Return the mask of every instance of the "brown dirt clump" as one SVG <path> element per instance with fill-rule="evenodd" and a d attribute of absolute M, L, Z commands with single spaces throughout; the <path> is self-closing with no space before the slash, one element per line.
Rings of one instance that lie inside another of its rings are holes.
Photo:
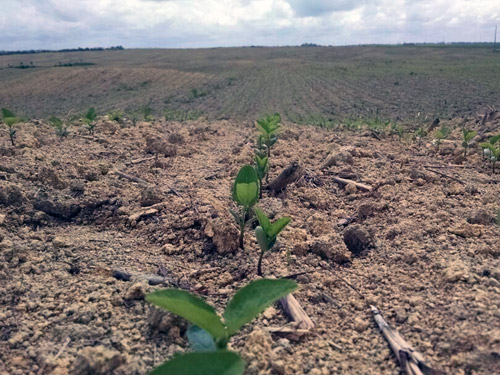
<path fill-rule="evenodd" d="M 245 238 L 245 251 L 237 248 L 237 230 L 230 215 L 232 181 L 242 164 L 252 162 L 255 134 L 253 126 L 226 121 L 177 123 L 160 121 L 129 127 L 97 127 L 94 138 L 76 129 L 65 139 L 57 139 L 52 128 L 42 124 L 22 124 L 21 136 L 45 141 L 23 143 L 23 148 L 11 148 L 6 137 L 0 139 L 0 154 L 0 375 L 144 374 L 177 352 L 188 351 L 185 321 L 151 307 L 144 299 L 144 294 L 161 287 L 160 281 L 200 294 L 220 310 L 237 289 L 256 278 L 258 250 L 250 227 Z M 258 205 L 272 217 L 291 216 L 292 221 L 279 238 L 275 250 L 263 258 L 264 275 L 276 277 L 295 274 L 301 287 L 295 296 L 317 327 L 307 336 L 268 334 L 265 328 L 286 325 L 287 319 L 277 307 L 267 311 L 231 340 L 231 347 L 248 360 L 248 374 L 400 374 L 398 364 L 374 323 L 366 302 L 376 305 L 388 320 L 432 365 L 451 374 L 499 374 L 500 320 L 500 229 L 493 221 L 499 209 L 500 178 L 482 163 L 480 152 L 471 152 L 461 168 L 438 169 L 450 178 L 432 172 L 422 166 L 451 164 L 455 155 L 440 155 L 431 144 L 419 147 L 367 132 L 333 132 L 325 129 L 284 125 L 284 137 L 276 144 L 271 161 L 270 181 L 295 159 L 305 173 L 275 197 L 266 192 Z M 373 187 L 372 192 L 344 188 L 333 182 L 332 176 L 346 177 Z M 322 168 L 334 149 L 349 152 L 327 167 Z M 459 128 L 450 139 L 459 145 Z M 176 147 L 174 154 L 161 147 Z M 361 298 L 346 282 L 366 298 Z"/>

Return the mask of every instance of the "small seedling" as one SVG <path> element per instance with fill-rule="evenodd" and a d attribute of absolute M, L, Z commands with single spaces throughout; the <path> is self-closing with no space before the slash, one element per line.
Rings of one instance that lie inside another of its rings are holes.
<path fill-rule="evenodd" d="M 422 142 L 422 139 L 427 136 L 427 131 L 422 127 L 419 127 L 415 133 L 416 138 L 419 146 L 421 146 Z"/>
<path fill-rule="evenodd" d="M 464 155 L 466 158 L 467 154 L 467 149 L 468 151 L 470 141 L 477 135 L 477 131 L 469 130 L 468 130 L 464 128 L 462 130 L 463 139 L 462 146 L 464 149 Z"/>
<path fill-rule="evenodd" d="M 277 236 L 286 226 L 291 221 L 291 217 L 284 217 L 277 219 L 273 224 L 269 219 L 263 211 L 256 207 L 254 210 L 260 225 L 255 228 L 255 234 L 261 251 L 258 262 L 257 270 L 257 274 L 262 277 L 262 261 L 264 253 L 272 249 L 276 242 Z"/>
<path fill-rule="evenodd" d="M 112 111 L 107 114 L 108 118 L 110 121 L 119 122 L 119 123 L 121 122 L 123 117 L 124 117 L 124 113 L 122 111 L 116 110 L 117 111 Z"/>
<path fill-rule="evenodd" d="M 89 132 L 89 134 L 93 135 L 94 134 L 94 130 L 97 123 L 97 113 L 96 111 L 92 106 L 86 113 L 82 119 L 82 120 L 86 125 L 87 128 Z"/>
<path fill-rule="evenodd" d="M 269 169 L 268 160 L 269 160 L 267 156 L 260 156 L 259 154 L 255 154 L 255 168 L 259 181 L 259 187 L 260 185 L 259 193 L 259 197 L 261 200 L 262 196 L 262 182 L 264 178 L 267 178 L 268 170 Z"/>
<path fill-rule="evenodd" d="M 20 118 L 15 116 L 15 114 L 11 111 L 5 108 L 1 108 L 2 118 L 2 122 L 6 124 L 8 128 L 10 141 L 11 141 L 12 146 L 15 146 L 15 140 L 17 131 L 14 127 L 14 125 L 22 121 L 21 120 Z"/>
<path fill-rule="evenodd" d="M 145 122 L 149 122 L 153 121 L 154 117 L 153 116 L 153 110 L 151 106 L 151 104 L 152 100 L 150 100 L 142 109 L 143 118 Z"/>
<path fill-rule="evenodd" d="M 245 364 L 238 354 L 227 350 L 228 340 L 246 324 L 255 318 L 274 302 L 292 292 L 297 288 L 296 282 L 286 279 L 260 279 L 251 282 L 236 293 L 226 306 L 222 320 L 213 307 L 200 298 L 184 290 L 174 289 L 159 290 L 146 296 L 146 301 L 182 317 L 192 324 L 187 331 L 187 336 L 190 343 L 195 352 L 176 356 L 171 360 L 164 363 L 152 371 L 149 375 L 243 375 Z"/>
<path fill-rule="evenodd" d="M 268 159 L 270 156 L 270 152 L 271 148 L 277 141 L 277 133 L 280 127 L 281 117 L 277 112 L 276 114 L 263 117 L 259 120 L 257 120 L 256 125 L 260 132 L 258 143 L 260 145 L 263 147 L 265 146 L 266 152 Z"/>
<path fill-rule="evenodd" d="M 397 135 L 398 137 L 398 139 L 400 142 L 402 138 L 404 133 L 404 130 L 402 126 L 394 122 L 390 124 L 390 135 L 392 136 Z"/>
<path fill-rule="evenodd" d="M 434 136 L 435 138 L 435 143 L 437 147 L 438 151 L 442 140 L 443 140 L 447 138 L 450 132 L 449 129 L 443 126 L 437 131 L 436 132 Z"/>
<path fill-rule="evenodd" d="M 496 144 L 500 139 L 500 134 L 499 134 L 490 138 L 488 142 L 484 142 L 479 144 L 483 151 L 483 158 L 485 158 L 489 159 L 489 157 L 491 153 L 491 148 L 494 148 Z"/>
<path fill-rule="evenodd" d="M 55 128 L 55 134 L 61 138 L 65 137 L 69 134 L 68 127 L 64 122 L 64 121 L 60 119 L 55 116 L 51 116 L 49 119 L 50 124 Z"/>
<path fill-rule="evenodd" d="M 240 170 L 233 185 L 232 198 L 238 204 L 242 206 L 240 214 L 230 209 L 230 211 L 238 223 L 240 229 L 239 244 L 240 248 L 244 249 L 244 232 L 246 225 L 249 220 L 250 209 L 255 205 L 259 198 L 259 193 L 260 185 L 256 170 L 251 165 L 245 165 Z"/>

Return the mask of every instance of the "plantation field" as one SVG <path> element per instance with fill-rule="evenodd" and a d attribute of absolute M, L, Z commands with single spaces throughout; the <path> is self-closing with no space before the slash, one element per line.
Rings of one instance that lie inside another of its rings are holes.
<path fill-rule="evenodd" d="M 238 228 L 228 208 L 237 209 L 230 196 L 233 182 L 242 165 L 252 163 L 256 148 L 257 128 L 248 121 L 192 121 L 112 122 L 101 116 L 92 136 L 84 126 L 73 125 L 67 137 L 57 137 L 53 127 L 40 120 L 17 124 L 16 145 L 12 146 L 4 128 L 0 136 L 0 375 L 144 375 L 175 354 L 189 351 L 186 321 L 156 308 L 144 300 L 147 293 L 166 287 L 177 287 L 202 296 L 220 312 L 237 290 L 256 278 L 259 249 L 249 222 L 242 250 L 238 246 Z M 431 135 L 417 142 L 365 127 L 355 131 L 284 124 L 271 154 L 270 182 L 295 160 L 302 170 L 300 176 L 275 195 L 266 189 L 257 205 L 274 219 L 288 215 L 292 220 L 279 236 L 272 252 L 264 253 L 263 276 L 279 278 L 290 275 L 301 287 L 293 294 L 315 325 L 304 332 L 275 304 L 237 333 L 228 345 L 247 361 L 245 375 L 399 375 L 401 369 L 374 321 L 368 304 L 373 304 L 431 366 L 455 375 L 488 375 L 500 373 L 500 225 L 500 172 L 494 172 L 475 144 L 464 159 L 461 137 L 461 125 L 487 137 L 500 132 L 500 114 L 493 112 L 488 118 L 474 117 L 440 121 L 452 132 L 437 148 Z M 162 68 L 119 67 L 121 60 L 113 68 L 91 67 L 86 74 L 118 79 L 121 74 L 136 74 L 136 83 L 151 73 L 166 84 L 170 76 L 178 89 L 206 78 L 207 84 L 220 74 L 187 67 L 182 76 Z M 44 74 L 69 74 L 58 83 L 72 88 L 82 79 L 78 69 L 63 70 L 47 69 Z M 265 82 L 265 75 L 246 76 L 244 82 L 255 89 L 261 85 L 286 102 L 287 97 Z M 21 81 L 35 79 L 41 72 L 11 72 Z M 279 76 L 283 73 L 269 61 L 257 65 Z M 336 183 L 338 176 L 363 185 Z M 258 71 L 255 62 L 240 61 L 240 67 L 247 64 Z M 40 93 L 50 89 L 41 85 L 34 87 Z M 243 109 L 234 98 L 234 110 Z M 286 84 L 300 85 L 290 78 Z"/>
<path fill-rule="evenodd" d="M 77 112 L 93 106 L 102 113 L 112 110 L 135 111 L 149 103 L 157 116 L 167 110 L 173 113 L 189 113 L 209 119 L 252 119 L 264 113 L 279 112 L 290 122 L 322 125 L 326 126 L 346 118 L 371 118 L 417 120 L 437 117 L 441 118 L 474 115 L 489 106 L 500 106 L 500 54 L 493 54 L 490 48 L 481 48 L 446 46 L 361 46 L 353 47 L 224 48 L 184 50 L 138 50 L 54 53 L 0 56 L 0 106 L 10 108 L 27 117 L 41 118 L 53 115 L 64 116 L 70 111 Z M 25 67 L 31 63 L 35 68 L 19 69 L 8 66 L 19 66 L 21 61 Z"/>

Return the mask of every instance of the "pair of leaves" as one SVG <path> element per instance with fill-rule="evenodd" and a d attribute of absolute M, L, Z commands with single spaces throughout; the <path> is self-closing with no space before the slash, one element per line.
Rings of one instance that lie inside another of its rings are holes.
<path fill-rule="evenodd" d="M 289 217 L 284 217 L 280 218 L 273 223 L 272 224 L 270 220 L 264 212 L 260 208 L 256 207 L 254 211 L 255 211 L 260 226 L 262 227 L 268 238 L 275 238 L 286 226 L 292 219 Z"/>
<path fill-rule="evenodd" d="M 440 128 L 435 134 L 435 138 L 439 140 L 445 139 L 449 134 L 450 132 L 448 128 L 444 127 Z"/>
<path fill-rule="evenodd" d="M 469 146 L 469 142 L 477 135 L 477 131 L 473 130 L 468 130 L 464 128 L 463 130 L 462 128 L 462 133 L 464 140 L 462 144 L 462 146 L 467 147 Z"/>
<path fill-rule="evenodd" d="M 252 320 L 278 299 L 294 291 L 298 287 L 294 281 L 286 279 L 260 279 L 250 283 L 238 291 L 233 297 L 226 307 L 223 315 L 224 324 L 213 307 L 200 298 L 184 290 L 174 289 L 159 290 L 146 296 L 147 301 L 159 307 L 172 312 L 184 318 L 193 324 L 209 333 L 216 342 L 226 344 L 228 339 L 237 332 L 244 325 Z M 192 335 L 200 334 L 195 330 Z"/>
<path fill-rule="evenodd" d="M 255 168 L 249 165 L 244 165 L 240 170 L 236 178 L 233 188 L 232 196 L 234 201 L 246 208 L 250 208 L 258 201 L 259 197 L 259 180 Z"/>
<path fill-rule="evenodd" d="M 96 108 L 91 107 L 86 113 L 83 120 L 88 123 L 95 121 L 97 118 L 97 113 L 95 109 Z"/>
<path fill-rule="evenodd" d="M 2 118 L 4 119 L 9 118 L 14 118 L 16 117 L 14 113 L 11 111 L 5 108 L 3 108 L 0 110 L 2 114 Z"/>
<path fill-rule="evenodd" d="M 5 108 L 3 108 L 0 110 L 2 114 L 2 122 L 4 122 L 9 128 L 18 123 L 22 120 L 18 117 L 11 111 Z"/>
<path fill-rule="evenodd" d="M 49 123 L 50 121 L 51 125 L 58 129 L 62 129 L 63 127 L 63 121 L 57 117 L 56 116 L 51 116 L 49 119 Z"/>
<path fill-rule="evenodd" d="M 197 352 L 189 353 L 177 356 L 171 360 L 164 363 L 152 371 L 149 375 L 243 375 L 245 364 L 238 354 L 225 350 L 213 352 Z"/>
<path fill-rule="evenodd" d="M 427 135 L 427 131 L 422 127 L 421 127 L 416 131 L 416 135 L 421 138 L 425 137 Z"/>

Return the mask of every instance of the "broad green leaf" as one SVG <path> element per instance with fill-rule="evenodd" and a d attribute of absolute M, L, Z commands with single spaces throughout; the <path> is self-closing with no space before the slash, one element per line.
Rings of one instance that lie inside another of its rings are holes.
<path fill-rule="evenodd" d="M 248 165 L 244 165 L 240 170 L 236 178 L 233 188 L 233 199 L 240 204 L 247 208 L 253 206 L 257 201 L 259 197 L 259 182 L 257 174 L 254 167 Z"/>
<path fill-rule="evenodd" d="M 257 226 L 255 230 L 255 233 L 257 241 L 261 250 L 265 252 L 269 250 L 269 245 L 268 238 L 264 230 L 261 226 Z"/>
<path fill-rule="evenodd" d="M 245 364 L 238 354 L 230 351 L 223 350 L 214 352 L 195 352 L 177 356 L 154 369 L 149 375 L 243 375 Z"/>
<path fill-rule="evenodd" d="M 244 325 L 252 320 L 278 299 L 292 292 L 298 287 L 296 281 L 285 279 L 260 279 L 250 283 L 238 291 L 233 297 L 226 307 L 224 314 L 224 318 L 228 329 L 229 335 L 233 335 Z"/>
<path fill-rule="evenodd" d="M 270 231 L 268 234 L 269 237 L 272 238 L 276 237 L 286 226 L 291 221 L 291 217 L 282 217 L 277 220 L 273 223 L 272 223 Z"/>
<path fill-rule="evenodd" d="M 217 339 L 226 337 L 226 330 L 214 308 L 198 297 L 185 291 L 177 289 L 166 289 L 153 292 L 146 296 L 147 301 L 159 307 L 167 310 L 184 318 L 190 322 L 204 329 Z"/>
<path fill-rule="evenodd" d="M 7 118 L 3 118 L 3 122 L 10 127 L 20 122 L 20 119 L 16 117 L 9 117 Z"/>
<path fill-rule="evenodd" d="M 88 120 L 93 121 L 97 118 L 97 114 L 95 108 L 92 107 L 86 112 L 85 117 Z"/>
<path fill-rule="evenodd" d="M 192 348 L 196 351 L 216 351 L 216 346 L 212 336 L 205 330 L 195 325 L 191 325 L 187 331 L 187 337 Z"/>
<path fill-rule="evenodd" d="M 14 118 L 16 117 L 14 113 L 11 111 L 5 108 L 2 108 L 1 110 L 2 116 L 4 119 L 7 118 Z"/>
<path fill-rule="evenodd" d="M 267 235 L 268 235 L 272 227 L 271 223 L 267 216 L 266 215 L 260 208 L 256 207 L 255 206 L 254 210 L 258 220 L 259 224 Z"/>
<path fill-rule="evenodd" d="M 500 134 L 496 135 L 490 138 L 490 144 L 494 145 L 494 144 L 500 140 Z"/>
<path fill-rule="evenodd" d="M 62 127 L 63 125 L 63 124 L 62 120 L 56 117 L 57 116 L 52 116 L 49 118 L 49 122 L 55 127 Z"/>

